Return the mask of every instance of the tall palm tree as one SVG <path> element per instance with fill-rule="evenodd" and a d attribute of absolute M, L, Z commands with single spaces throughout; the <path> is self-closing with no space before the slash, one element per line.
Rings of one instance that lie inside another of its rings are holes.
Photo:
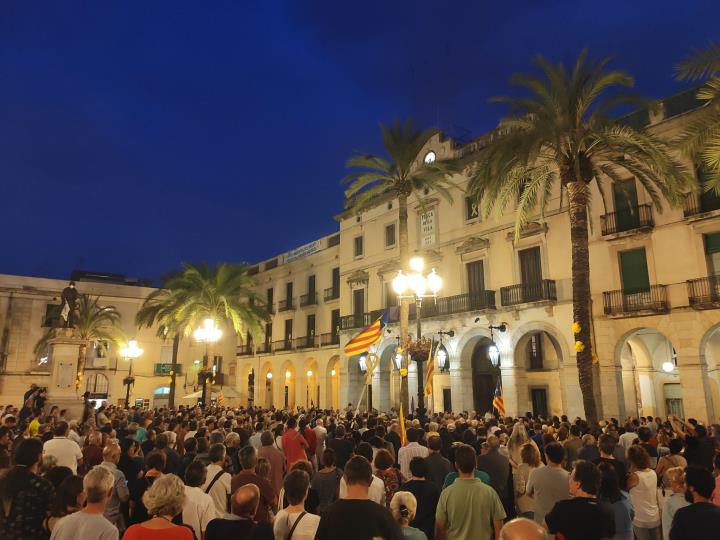
<path fill-rule="evenodd" d="M 607 69 L 608 59 L 588 62 L 587 51 L 582 51 L 570 72 L 561 64 L 552 64 L 540 56 L 534 61 L 543 75 L 514 75 L 509 82 L 524 88 L 528 95 L 495 99 L 510 105 L 511 115 L 501 121 L 493 140 L 481 154 L 471 173 L 469 192 L 488 214 L 493 208 L 500 215 L 511 202 L 517 201 L 516 236 L 533 213 L 544 212 L 557 182 L 567 193 L 571 242 L 574 332 L 579 378 L 586 418 L 597 422 L 598 412 L 593 391 L 592 369 L 590 271 L 588 248 L 588 216 L 591 183 L 597 183 L 604 203 L 607 185 L 634 177 L 646 190 L 659 212 L 663 195 L 671 204 L 681 204 L 684 190 L 693 183 L 683 165 L 670 154 L 668 145 L 643 129 L 636 129 L 611 120 L 606 115 L 613 106 L 622 101 L 622 95 L 609 96 L 610 90 L 631 87 L 635 80 L 626 73 Z"/>
<path fill-rule="evenodd" d="M 449 189 L 454 186 L 449 177 L 459 170 L 456 160 L 439 160 L 427 163 L 418 155 L 428 141 L 438 131 L 433 129 L 419 130 L 415 129 L 411 120 L 402 123 L 398 121 L 389 126 L 381 126 L 383 144 L 387 157 L 359 153 L 348 160 L 347 167 L 354 170 L 343 179 L 349 186 L 345 192 L 345 208 L 357 214 L 377 204 L 378 200 L 386 198 L 397 198 L 399 209 L 399 227 L 398 242 L 401 267 L 404 272 L 409 272 L 408 220 L 407 199 L 414 193 L 420 200 L 425 189 L 434 190 L 451 203 L 453 199 Z M 406 299 L 401 299 L 400 324 L 401 342 L 406 342 L 408 337 L 409 315 L 409 305 Z M 402 377 L 400 399 L 405 411 L 409 411 L 407 377 Z M 404 354 L 403 367 L 407 369 L 408 357 Z"/>
<path fill-rule="evenodd" d="M 170 277 L 163 288 L 155 291 L 149 295 L 136 315 L 136 324 L 141 327 L 157 326 L 157 335 L 163 338 L 173 335 L 173 349 L 169 406 L 174 407 L 177 357 L 180 337 L 187 337 L 208 318 L 221 322 L 240 335 L 248 332 L 255 337 L 259 337 L 262 330 L 262 322 L 268 319 L 268 315 L 262 306 L 262 302 L 253 290 L 254 280 L 248 273 L 248 267 L 241 264 L 222 263 L 212 267 L 206 264 L 195 265 L 186 264 L 180 272 Z M 206 387 L 207 357 L 205 357 L 203 367 L 203 391 Z"/>
<path fill-rule="evenodd" d="M 700 114 L 689 124 L 679 141 L 683 150 L 693 159 L 700 158 L 704 171 L 705 189 L 713 189 L 720 196 L 720 44 L 711 44 L 705 48 L 697 51 L 678 66 L 677 71 L 678 80 L 688 80 L 692 81 L 705 80 L 696 95 L 697 99 L 707 101 Z"/>
<path fill-rule="evenodd" d="M 124 332 L 120 329 L 121 315 L 114 306 L 102 306 L 99 302 L 99 297 L 93 297 L 87 294 L 81 294 L 78 300 L 79 313 L 75 328 L 75 332 L 82 342 L 79 348 L 76 378 L 76 388 L 78 389 L 82 386 L 88 345 L 93 342 L 101 349 L 107 350 L 108 345 L 118 347 L 125 339 Z M 50 341 L 57 336 L 54 328 L 49 328 L 34 346 L 34 354 L 39 357 L 46 352 Z"/>

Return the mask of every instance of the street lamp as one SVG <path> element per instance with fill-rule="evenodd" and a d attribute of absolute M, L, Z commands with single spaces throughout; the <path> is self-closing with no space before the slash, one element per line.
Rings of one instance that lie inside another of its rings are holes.
<path fill-rule="evenodd" d="M 205 354 L 203 358 L 203 365 L 198 375 L 202 381 L 202 389 L 201 406 L 205 407 L 206 403 L 207 389 L 207 380 L 212 377 L 211 373 L 208 369 L 209 349 L 209 345 L 218 341 L 222 336 L 222 331 L 216 325 L 215 321 L 211 317 L 204 320 L 203 325 L 194 331 L 193 336 L 196 341 L 205 343 Z"/>
<path fill-rule="evenodd" d="M 129 366 L 128 375 L 123 382 L 126 384 L 126 390 L 125 407 L 129 409 L 129 403 L 130 387 L 134 382 L 134 378 L 132 375 L 133 360 L 142 355 L 143 349 L 139 348 L 136 340 L 130 340 L 127 346 L 121 349 L 120 352 L 124 359 L 129 362 Z"/>
<path fill-rule="evenodd" d="M 442 341 L 442 337 L 445 335 L 452 338 L 455 334 L 454 329 L 446 332 L 442 331 L 438 332 L 440 338 L 440 342 L 436 351 L 436 358 L 441 372 L 449 371 L 448 351 Z"/>
<path fill-rule="evenodd" d="M 506 323 L 502 323 L 496 326 L 490 325 L 489 327 L 491 334 L 490 338 L 491 342 L 488 348 L 488 357 L 490 361 L 492 366 L 495 368 L 499 367 L 500 363 L 500 352 L 498 347 L 494 339 L 493 329 L 500 332 L 504 332 L 508 329 Z"/>
<path fill-rule="evenodd" d="M 399 299 L 409 298 L 415 301 L 416 311 L 416 340 L 420 340 L 422 336 L 421 325 L 421 316 L 422 299 L 427 298 L 436 299 L 443 284 L 442 279 L 433 267 L 428 275 L 423 274 L 425 264 L 422 257 L 412 257 L 409 262 L 412 272 L 406 275 L 400 270 L 392 283 L 393 288 Z M 425 413 L 423 375 L 422 365 L 423 359 L 416 357 L 418 378 L 418 416 L 423 419 Z M 409 362 L 406 351 L 403 357 L 403 370 L 401 370 L 401 377 L 407 377 L 407 369 Z"/>

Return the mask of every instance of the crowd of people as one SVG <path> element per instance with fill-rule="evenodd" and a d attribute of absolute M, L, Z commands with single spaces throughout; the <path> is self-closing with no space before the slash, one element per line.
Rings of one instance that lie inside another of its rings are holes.
<path fill-rule="evenodd" d="M 501 539 L 561 539 L 676 540 L 720 537 L 720 425 L 705 426 L 693 420 L 646 418 L 610 419 L 591 426 L 581 419 L 533 417 L 501 418 L 464 413 L 437 413 L 425 418 L 400 419 L 393 413 L 307 409 L 283 410 L 217 406 L 151 410 L 102 406 L 73 419 L 56 407 L 37 406 L 37 389 L 31 389 L 22 408 L 0 406 L 0 538 L 7 540 L 213 540 L 408 539 L 412 540 Z"/>

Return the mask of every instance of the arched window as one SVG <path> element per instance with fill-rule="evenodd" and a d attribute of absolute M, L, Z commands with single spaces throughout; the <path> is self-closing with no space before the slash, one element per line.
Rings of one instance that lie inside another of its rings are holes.
<path fill-rule="evenodd" d="M 528 341 L 527 347 L 528 365 L 529 369 L 534 370 L 543 369 L 544 365 L 543 346 L 542 348 L 543 336 L 543 332 L 538 332 L 531 335 Z"/>

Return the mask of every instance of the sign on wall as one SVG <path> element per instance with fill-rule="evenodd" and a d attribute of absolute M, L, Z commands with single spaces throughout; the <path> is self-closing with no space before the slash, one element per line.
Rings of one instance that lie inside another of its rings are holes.
<path fill-rule="evenodd" d="M 436 208 L 426 210 L 426 211 L 420 214 L 420 247 L 425 248 L 431 246 L 436 243 Z"/>
<path fill-rule="evenodd" d="M 172 370 L 172 363 L 155 363 L 154 374 L 162 376 L 169 375 Z M 176 366 L 176 375 L 182 374 L 182 364 L 177 363 Z"/>
<path fill-rule="evenodd" d="M 287 252 L 284 260 L 288 263 L 315 253 L 321 250 L 321 240 L 316 240 Z"/>

